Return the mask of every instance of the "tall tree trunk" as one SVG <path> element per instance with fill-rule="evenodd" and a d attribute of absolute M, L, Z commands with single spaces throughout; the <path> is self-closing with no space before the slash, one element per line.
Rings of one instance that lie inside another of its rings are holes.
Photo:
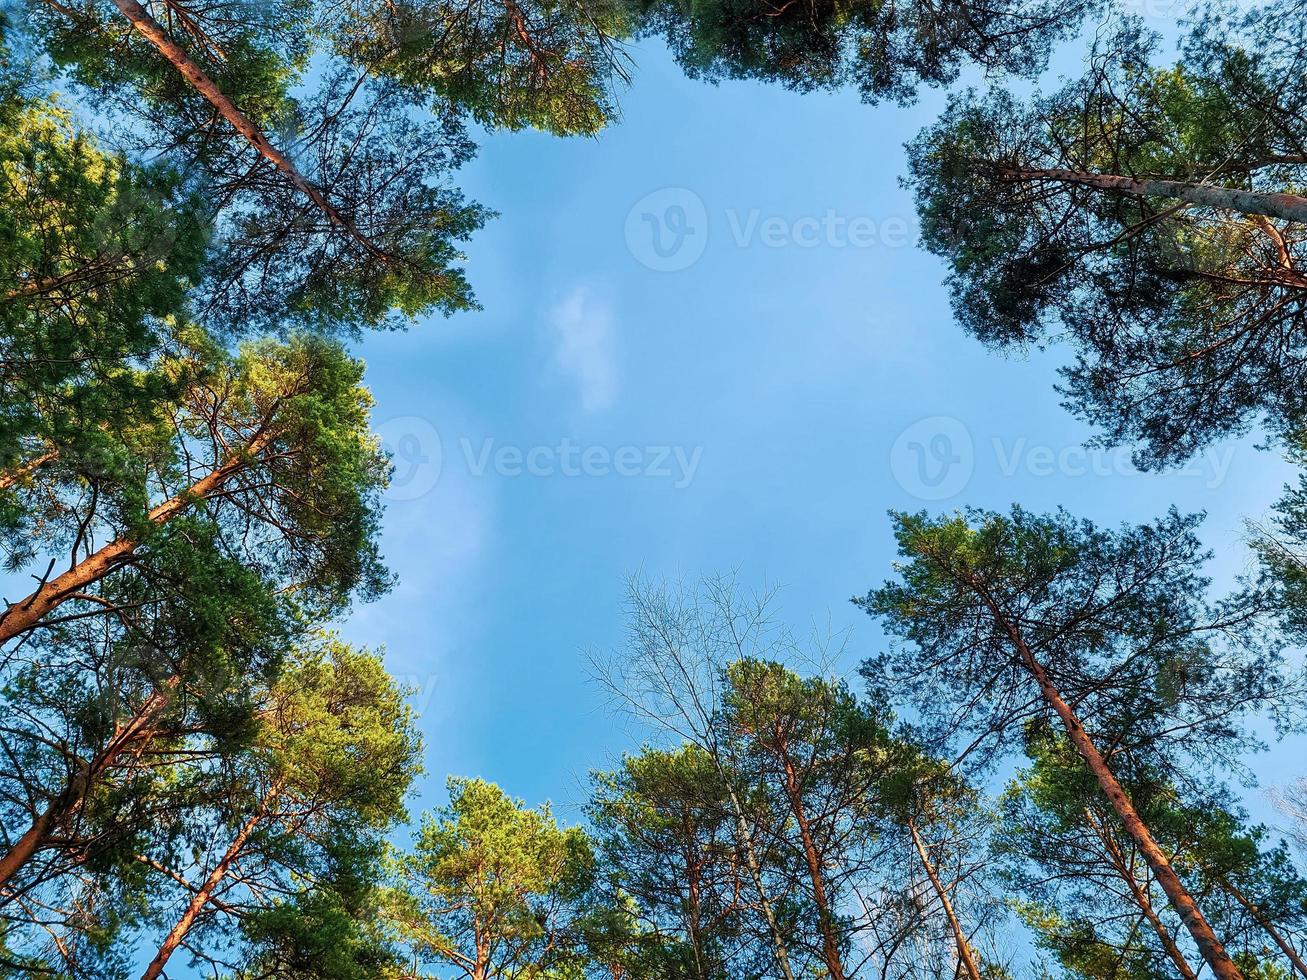
<path fill-rule="evenodd" d="M 141 976 L 141 980 L 157 980 L 171 956 L 182 943 L 200 914 L 212 899 L 215 890 L 229 872 L 233 864 L 243 851 L 250 836 L 267 815 L 271 803 L 281 791 L 281 783 L 274 783 L 262 799 L 255 813 L 248 818 L 238 831 L 221 858 L 195 892 L 182 915 L 168 933 L 155 956 Z"/>
<path fill-rule="evenodd" d="M 982 980 L 977 960 L 965 932 L 962 927 L 948 893 L 942 883 L 925 847 L 914 820 L 908 819 L 907 825 L 922 865 L 940 901 L 954 938 L 960 964 L 970 980 Z"/>
<path fill-rule="evenodd" d="M 1089 824 L 1107 851 L 1119 875 L 1126 884 L 1135 902 L 1157 935 L 1163 947 L 1184 980 L 1196 980 L 1196 975 L 1153 906 L 1147 893 L 1140 885 L 1109 829 L 1100 823 L 1087 807 L 1084 812 Z"/>
<path fill-rule="evenodd" d="M 137 0 L 113 0 L 114 4 L 140 34 L 150 41 L 163 56 L 261 156 L 270 162 L 323 213 L 330 223 L 339 227 L 367 251 L 386 262 L 392 261 L 392 256 L 359 230 L 353 221 L 335 208 L 320 190 L 304 177 L 285 153 L 275 146 L 249 117 L 231 101 L 185 50 L 170 38 L 165 30 Z"/>
<path fill-rule="evenodd" d="M 821 857 L 817 851 L 795 770 L 783 738 L 777 742 L 784 770 L 786 795 L 798 828 L 819 917 L 819 927 L 822 935 L 823 959 L 827 967 L 831 980 L 844 980 L 845 973 L 835 928 L 835 921 L 826 890 L 826 886 Z"/>
<path fill-rule="evenodd" d="M 1134 807 L 1128 795 L 1114 775 L 1100 752 L 1083 728 L 1072 708 L 1065 701 L 1025 642 L 1021 633 L 978 583 L 973 582 L 998 622 L 1014 644 L 1025 669 L 1035 681 L 1045 701 L 1059 717 L 1070 740 L 1100 786 L 1124 827 L 1136 843 L 1171 904 L 1184 923 L 1204 959 L 1219 980 L 1243 980 L 1242 975 Z"/>
<path fill-rule="evenodd" d="M 489 958 L 490 942 L 483 927 L 479 924 L 474 928 L 475 940 L 475 959 L 470 980 L 488 980 L 489 974 Z"/>
<path fill-rule="evenodd" d="M 738 835 L 744 848 L 746 864 L 758 894 L 761 907 L 773 941 L 778 966 L 785 980 L 794 980 L 789 960 L 788 947 L 775 916 L 762 876 L 761 870 L 743 808 L 736 792 L 715 753 L 712 753 L 718 772 L 727 783 L 728 793 L 736 820 Z"/>
<path fill-rule="evenodd" d="M 706 980 L 706 966 L 704 952 L 702 948 L 701 921 L 702 914 L 699 866 L 688 853 L 686 859 L 686 873 L 688 885 L 690 906 L 687 912 L 687 927 L 695 962 L 695 974 L 698 980 Z"/>
<path fill-rule="evenodd" d="M 1169 180 L 1139 179 L 1117 175 L 1089 173 L 1057 168 L 1041 169 L 1000 168 L 999 175 L 1007 179 L 1017 181 L 1044 180 L 1119 192 L 1138 197 L 1156 197 L 1179 200 L 1203 206 L 1231 210 L 1250 215 L 1259 215 L 1297 222 L 1307 222 L 1307 197 L 1293 194 L 1248 191 L 1231 187 Z"/>
<path fill-rule="evenodd" d="M 5 902 L 2 891 L 15 874 L 23 868 L 35 854 L 46 846 L 55 828 L 63 825 L 81 806 L 99 777 L 113 766 L 128 748 L 153 736 L 150 730 L 169 702 L 178 678 L 174 676 L 151 695 L 133 716 L 121 725 L 107 745 L 90 761 L 78 765 L 64 789 L 33 821 L 29 827 L 0 859 L 0 906 Z"/>
<path fill-rule="evenodd" d="M 69 596 L 100 580 L 133 555 L 140 543 L 132 535 L 125 535 L 106 544 L 58 576 L 45 582 L 32 594 L 9 605 L 0 616 L 0 643 L 8 641 L 36 624 Z M 261 430 L 240 453 L 234 454 L 214 470 L 182 492 L 158 505 L 149 512 L 147 520 L 156 525 L 162 525 L 198 500 L 203 500 L 220 490 L 230 478 L 249 465 L 249 456 L 256 456 L 271 440 L 265 430 Z"/>
<path fill-rule="evenodd" d="M 59 458 L 59 449 L 52 449 L 9 470 L 0 472 L 0 490 L 7 489 L 15 484 L 45 464 Z"/>
<path fill-rule="evenodd" d="M 1298 952 L 1274 926 L 1257 905 L 1249 900 L 1232 883 L 1225 881 L 1222 885 L 1250 915 L 1254 920 L 1273 940 L 1300 975 L 1307 977 L 1307 966 Z"/>

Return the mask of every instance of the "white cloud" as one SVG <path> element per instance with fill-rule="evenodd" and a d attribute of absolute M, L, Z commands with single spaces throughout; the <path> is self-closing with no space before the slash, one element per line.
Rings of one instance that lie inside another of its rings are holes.
<path fill-rule="evenodd" d="M 597 298 L 588 287 L 579 286 L 549 313 L 555 344 L 554 360 L 558 368 L 576 382 L 582 407 L 586 411 L 599 411 L 610 407 L 616 400 L 618 387 L 612 304 Z"/>

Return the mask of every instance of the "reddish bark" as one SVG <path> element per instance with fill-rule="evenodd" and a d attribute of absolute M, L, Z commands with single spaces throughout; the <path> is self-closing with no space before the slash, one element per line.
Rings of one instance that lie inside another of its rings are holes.
<path fill-rule="evenodd" d="M 782 762 L 785 775 L 785 791 L 798 827 L 819 918 L 819 928 L 822 938 L 823 960 L 827 967 L 831 980 L 845 980 L 845 974 L 834 925 L 835 921 L 826 891 L 821 857 L 816 846 L 795 769 L 782 735 L 777 732 L 777 746 Z"/>
<path fill-rule="evenodd" d="M 183 942 L 202 911 L 212 900 L 215 889 L 219 886 L 243 851 L 251 835 L 268 814 L 271 803 L 281 793 L 281 784 L 274 784 L 265 795 L 258 808 L 242 825 L 221 858 L 195 892 L 182 915 L 168 933 L 155 956 L 141 976 L 141 980 L 157 980 L 171 956 Z"/>
<path fill-rule="evenodd" d="M 1043 698 L 1058 716 L 1072 744 L 1095 778 L 1127 832 L 1135 842 L 1174 909 L 1184 923 L 1204 959 L 1219 980 L 1244 980 L 1241 973 L 1173 868 L 1100 752 L 1026 643 L 1021 633 L 978 583 L 972 582 L 1014 645 L 1024 668 L 1036 683 Z"/>
<path fill-rule="evenodd" d="M 98 779 L 115 765 L 128 749 L 153 737 L 152 727 L 168 704 L 179 678 L 173 677 L 152 694 L 135 714 L 119 727 L 107 745 L 90 761 L 79 765 L 62 792 L 35 818 L 30 826 L 0 859 L 0 890 L 14 877 L 38 851 L 48 845 L 55 828 L 64 825 L 80 808 Z"/>
<path fill-rule="evenodd" d="M 1153 929 L 1167 954 L 1175 965 L 1183 980 L 1196 980 L 1196 975 L 1153 906 L 1147 893 L 1140 885 L 1110 831 L 1096 820 L 1091 812 L 1086 809 L 1085 813 L 1087 821 L 1105 847 L 1119 875 L 1126 884 L 1136 904 Z"/>
<path fill-rule="evenodd" d="M 354 222 L 328 201 L 322 191 L 305 178 L 287 156 L 269 140 L 259 127 L 229 98 L 180 45 L 171 39 L 165 30 L 137 0 L 114 0 L 115 5 L 139 33 L 152 43 L 163 56 L 261 156 L 271 163 L 326 216 L 329 222 L 339 227 L 367 251 L 387 263 L 394 258 L 360 231 Z"/>
<path fill-rule="evenodd" d="M 977 960 L 959 920 L 951 900 L 938 875 L 933 863 L 929 857 L 914 821 L 908 820 L 907 826 L 924 869 L 940 901 L 954 938 L 960 964 L 965 971 L 969 980 L 982 980 Z"/>
<path fill-rule="evenodd" d="M 124 535 L 106 544 L 60 575 L 43 583 L 35 592 L 9 606 L 0 616 L 0 643 L 10 640 L 32 627 L 71 595 L 100 580 L 131 557 L 139 546 L 139 541 L 131 535 Z M 161 525 L 196 502 L 215 494 L 232 477 L 250 464 L 250 458 L 257 455 L 268 443 L 268 436 L 262 432 L 245 447 L 245 451 L 234 455 L 186 490 L 156 506 L 148 513 L 148 520 L 155 525 Z"/>

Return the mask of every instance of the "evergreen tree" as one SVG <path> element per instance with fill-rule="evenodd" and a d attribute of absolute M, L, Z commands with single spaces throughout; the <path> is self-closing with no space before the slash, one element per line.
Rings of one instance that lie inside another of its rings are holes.
<path fill-rule="evenodd" d="M 872 804 L 883 843 L 882 850 L 906 866 L 919 866 L 920 876 L 909 876 L 909 881 L 924 879 L 928 887 L 912 891 L 921 907 L 926 929 L 932 919 L 942 919 L 946 926 L 948 950 L 957 976 L 977 980 L 993 975 L 993 965 L 979 952 L 975 936 L 994 914 L 993 895 L 981 891 L 996 884 L 986 868 L 991 819 L 977 792 L 944 761 L 936 759 L 912 739 L 910 730 L 902 730 L 888 748 L 878 769 Z"/>
<path fill-rule="evenodd" d="M 1307 158 L 1302 46 L 1304 7 L 1286 1 L 1258 8 L 1237 24 L 1210 13 L 1189 36 L 1177 65 L 1157 67 L 1157 40 L 1128 20 L 1097 42 L 1084 75 L 1055 93 L 1023 102 L 1005 92 L 964 92 L 908 149 L 926 247 L 948 260 L 955 311 L 966 328 L 992 347 L 1020 348 L 1052 338 L 1068 340 L 1077 354 L 1061 386 L 1070 408 L 1099 427 L 1106 442 L 1140 442 L 1136 459 L 1146 467 L 1178 463 L 1220 436 L 1243 431 L 1261 415 L 1275 435 L 1291 434 L 1302 422 L 1300 330 L 1306 282 L 1300 271 L 1307 200 L 1297 193 Z"/>
<path fill-rule="evenodd" d="M 170 754 L 201 735 L 205 758 L 223 758 L 252 718 L 251 683 L 276 680 L 285 647 L 311 624 L 385 588 L 389 581 L 375 553 L 376 502 L 388 465 L 366 429 L 369 398 L 359 386 L 359 366 L 326 341 L 254 344 L 209 372 L 151 426 L 131 436 L 141 455 L 104 474 L 90 474 L 64 459 L 32 476 L 28 490 L 56 503 L 45 519 L 28 527 L 31 545 L 72 554 L 69 568 L 55 576 L 53 557 L 38 588 L 29 598 L 8 604 L 0 625 L 8 641 L 0 674 L 7 718 L 0 735 L 7 759 L 0 810 L 4 833 L 0 865 L 0 906 L 30 926 L 37 903 L 80 901 L 71 871 L 105 861 L 148 831 L 158 793 L 170 792 Z"/>
<path fill-rule="evenodd" d="M 1097 6 L 1092 0 L 1078 0 L 1072 4 L 1020 3 L 980 4 L 965 0 L 934 3 L 889 4 L 868 0 L 837 3 L 826 0 L 776 4 L 751 0 L 716 0 L 710 3 L 690 3 L 685 0 L 641 0 L 636 5 L 636 24 L 644 33 L 662 35 L 689 74 L 709 79 L 750 78 L 776 81 L 801 91 L 854 84 L 868 102 L 888 99 L 910 102 L 921 85 L 948 85 L 970 63 L 993 72 L 1035 74 L 1044 65 L 1051 44 L 1076 28 L 1082 17 Z"/>
<path fill-rule="evenodd" d="M 404 817 L 404 801 L 419 765 L 420 742 L 403 695 L 375 655 L 351 649 L 328 636 L 297 651 L 258 701 L 254 729 L 241 751 L 227 753 L 192 774 L 189 746 L 177 753 L 178 777 L 193 784 L 194 805 L 162 816 L 174 825 L 136 858 L 149 869 L 150 921 L 158 924 L 164 935 L 141 980 L 159 978 L 176 951 L 185 948 L 195 960 L 222 965 L 252 939 L 256 957 L 269 962 L 300 962 L 303 975 L 362 976 L 368 963 L 387 963 L 384 947 L 345 924 L 351 900 L 357 916 L 359 887 L 378 880 L 382 836 Z M 329 928 L 341 945 L 326 942 Z"/>
<path fill-rule="evenodd" d="M 171 322 L 184 315 L 188 282 L 198 277 L 207 237 L 202 214 L 177 177 L 160 167 L 144 169 L 103 151 L 92 137 L 74 124 L 69 109 L 52 100 L 26 99 L 0 81 L 0 283 L 0 388 L 0 529 L 12 534 L 23 510 L 13 491 L 59 459 L 104 459 L 118 447 L 114 437 L 149 418 L 157 401 L 176 395 L 177 385 L 156 356 L 175 333 Z"/>
<path fill-rule="evenodd" d="M 994 903 L 979 901 L 985 827 L 975 793 L 925 752 L 908 731 L 897 732 L 881 691 L 863 704 L 842 683 L 822 677 L 838 655 L 822 641 L 802 644 L 769 617 L 766 596 L 743 600 L 729 581 L 715 577 L 694 588 L 661 586 L 637 580 L 630 585 L 630 648 L 596 665 L 605 684 L 634 716 L 687 741 L 672 751 L 647 750 L 598 785 L 592 807 L 601 849 L 617 888 L 627 889 L 649 932 L 669 934 L 691 959 L 698 929 L 701 949 L 682 973 L 707 977 L 876 974 L 894 979 L 952 977 L 969 959 L 981 977 L 1000 976 L 972 940 L 996 919 Z M 804 676 L 786 663 L 816 664 L 815 676 Z M 703 924 L 730 927 L 712 937 Z M 732 918 L 713 914 L 725 906 Z"/>
<path fill-rule="evenodd" d="M 48 54 L 57 81 L 122 124 L 101 126 L 101 136 L 136 159 L 161 158 L 184 179 L 191 205 L 214 234 L 191 293 L 198 317 L 213 330 L 346 329 L 400 323 L 430 311 L 454 312 L 474 304 L 460 264 L 459 244 L 485 220 L 487 211 L 463 201 L 450 176 L 474 151 L 463 120 L 511 128 L 533 126 L 562 134 L 597 132 L 613 113 L 613 87 L 625 74 L 616 41 L 625 33 L 625 15 L 617 5 L 535 3 L 357 2 L 341 5 L 286 0 L 235 10 L 226 5 L 116 0 L 71 6 L 52 0 L 30 0 L 14 17 L 33 53 L 25 70 L 38 79 L 36 55 Z"/>
<path fill-rule="evenodd" d="M 1064 737 L 1034 727 L 1027 735 L 1027 750 L 1035 761 L 1004 793 L 1000 851 L 1009 866 L 1012 881 L 1025 895 L 1024 917 L 1067 969 L 1093 973 L 1111 962 L 1128 975 L 1195 977 L 1198 973 L 1185 944 L 1183 925 L 1167 906 L 1152 871 Z M 1117 753 L 1113 763 L 1171 863 L 1200 900 L 1227 944 L 1237 950 L 1235 960 L 1289 973 L 1304 970 L 1292 939 L 1302 923 L 1304 886 L 1281 845 L 1268 848 L 1265 828 L 1252 826 L 1219 782 L 1191 787 L 1187 793 L 1155 772 L 1133 752 Z"/>
<path fill-rule="evenodd" d="M 1216 977 L 1236 978 L 1239 970 L 1113 769 L 1112 759 L 1127 749 L 1146 750 L 1150 761 L 1170 777 L 1200 761 L 1229 760 L 1250 742 L 1236 724 L 1240 714 L 1296 706 L 1301 686 L 1288 680 L 1275 647 L 1260 632 L 1268 626 L 1274 597 L 1254 588 L 1208 606 L 1201 569 L 1206 556 L 1193 533 L 1196 520 L 1173 513 L 1154 524 L 1106 532 L 1062 514 L 1041 518 L 1017 509 L 1008 517 L 980 511 L 935 520 L 923 515 L 896 515 L 900 577 L 858 601 L 903 642 L 863 667 L 870 683 L 896 688 L 944 733 L 965 733 L 997 752 L 1033 719 L 1060 727 L 1143 858 Z"/>
<path fill-rule="evenodd" d="M 872 850 L 872 826 L 863 813 L 890 744 L 886 717 L 865 709 L 843 685 L 815 678 L 802 678 L 776 662 L 747 657 L 727 664 L 717 721 L 724 740 L 734 745 L 735 773 L 744 796 L 756 801 L 750 809 L 765 818 L 757 832 L 774 843 L 773 861 L 793 916 L 794 947 L 811 957 L 832 980 L 855 976 L 862 965 L 858 958 L 850 961 L 852 936 L 864 925 L 862 916 L 850 913 L 855 882 L 866 875 Z"/>
<path fill-rule="evenodd" d="M 756 966 L 750 964 L 747 919 L 751 912 L 752 886 L 741 873 L 734 824 L 718 770 L 703 750 L 691 744 L 672 750 L 649 749 L 625 759 L 616 772 L 596 774 L 588 810 L 612 905 L 628 897 L 640 935 L 655 937 L 643 941 L 639 962 L 642 976 L 711 980 L 729 975 L 756 975 Z"/>
<path fill-rule="evenodd" d="M 478 980 L 532 976 L 577 976 L 581 965 L 583 928 L 596 870 L 592 844 L 581 828 L 560 828 L 547 805 L 533 811 L 483 780 L 449 779 L 450 806 L 424 818 L 411 852 L 398 856 L 393 909 L 395 928 L 420 964 L 429 964 L 442 972 L 418 976 L 455 976 Z"/>

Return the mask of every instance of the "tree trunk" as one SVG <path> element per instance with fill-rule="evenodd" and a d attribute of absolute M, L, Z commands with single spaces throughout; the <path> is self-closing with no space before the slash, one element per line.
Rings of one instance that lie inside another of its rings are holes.
<path fill-rule="evenodd" d="M 71 593 L 78 592 L 101 579 L 133 555 L 139 543 L 133 536 L 125 535 L 106 544 L 60 575 L 45 582 L 32 594 L 10 605 L 0 616 L 0 643 L 6 642 L 33 626 L 65 600 Z M 243 453 L 236 454 L 183 492 L 158 505 L 148 513 L 148 520 L 156 525 L 162 525 L 196 501 L 205 499 L 220 489 L 234 475 L 249 465 L 249 456 L 258 454 L 270 439 L 262 432 L 248 444 Z"/>
<path fill-rule="evenodd" d="M 64 789 L 34 820 L 31 825 L 0 859 L 0 890 L 47 844 L 54 828 L 61 825 L 82 805 L 98 777 L 113 766 L 125 750 L 140 739 L 151 737 L 148 729 L 163 711 L 179 678 L 174 676 L 152 694 L 126 724 L 122 725 L 102 751 L 89 762 L 79 765 Z"/>
<path fill-rule="evenodd" d="M 114 4 L 132 24 L 214 108 L 263 157 L 271 163 L 326 216 L 330 223 L 341 228 L 368 252 L 388 263 L 393 257 L 360 231 L 354 223 L 327 201 L 323 193 L 302 175 L 291 160 L 267 138 L 257 125 L 230 100 L 184 49 L 171 39 L 163 28 L 137 0 L 113 0 Z"/>
<path fill-rule="evenodd" d="M 270 803 L 281 792 L 281 783 L 276 783 L 269 790 L 262 800 L 257 810 L 241 827 L 221 858 L 196 891 L 183 914 L 168 933 L 155 956 L 141 976 L 141 980 L 157 980 L 171 956 L 182 943 L 200 914 L 209 903 L 215 890 L 230 870 L 232 865 L 242 852 L 250 836 L 267 814 Z"/>
<path fill-rule="evenodd" d="M 925 848 L 914 821 L 909 819 L 907 826 L 924 869 L 941 903 L 954 938 L 960 964 L 970 980 L 982 980 L 977 961 L 966 934 L 961 925 L 951 901 Z"/>
<path fill-rule="evenodd" d="M 1232 210 L 1249 215 L 1259 215 L 1297 222 L 1307 222 L 1307 197 L 1285 193 L 1254 192 L 1224 186 L 1155 179 L 1137 179 L 1118 175 L 1086 173 L 1063 169 L 1004 169 L 999 170 L 1001 176 L 1012 181 L 1045 180 L 1120 192 L 1137 197 L 1156 197 L 1180 200 L 1207 207 Z"/>
<path fill-rule="evenodd" d="M 984 596 L 987 604 L 1014 644 L 1026 670 L 1036 682 L 1044 699 L 1059 717 L 1073 745 L 1099 784 L 1126 830 L 1136 843 L 1171 904 L 1184 923 L 1204 959 L 1219 980 L 1243 980 L 1242 975 L 1174 870 L 1103 757 L 1080 723 L 1072 708 L 1066 703 L 1040 663 L 1035 659 L 1020 632 L 988 596 Z"/>
<path fill-rule="evenodd" d="M 737 832 L 744 847 L 746 863 L 759 896 L 760 903 L 774 944 L 778 966 L 785 980 L 795 980 L 790 966 L 787 945 L 777 922 L 763 881 L 759 864 L 745 817 L 743 808 L 733 787 L 728 783 L 728 790 L 737 823 Z M 725 779 L 726 775 L 714 753 L 713 757 L 720 775 Z"/>
<path fill-rule="evenodd" d="M 1307 966 L 1300 955 L 1263 914 L 1259 907 L 1246 898 L 1235 886 L 1227 881 L 1223 883 L 1224 887 L 1272 939 L 1290 961 L 1294 968 L 1300 975 L 1307 977 Z"/>
<path fill-rule="evenodd" d="M 73 285 L 79 285 L 101 274 L 113 275 L 115 281 L 126 278 L 129 273 L 155 259 L 164 257 L 142 253 L 138 255 L 103 256 L 67 273 L 36 280 L 30 280 L 4 293 L 0 300 L 6 302 L 43 296 Z"/>
<path fill-rule="evenodd" d="M 489 957 L 490 941 L 485 932 L 484 928 L 479 924 L 474 928 L 475 940 L 475 959 L 470 980 L 488 980 L 489 974 Z"/>
<path fill-rule="evenodd" d="M 701 899 L 699 866 L 688 853 L 686 859 L 686 875 L 688 886 L 690 904 L 687 917 L 687 928 L 695 961 L 695 972 L 698 980 L 706 980 L 706 967 L 701 934 Z"/>
<path fill-rule="evenodd" d="M 59 449 L 52 449 L 19 465 L 8 471 L 0 472 L 0 490 L 7 489 L 15 484 L 45 464 L 59 457 Z"/>
<path fill-rule="evenodd" d="M 844 980 L 845 974 L 838 941 L 834 928 L 834 919 L 826 892 L 821 858 L 817 851 L 798 784 L 797 775 L 783 740 L 777 743 L 784 769 L 786 795 L 800 832 L 802 846 L 812 885 L 814 901 L 817 906 L 823 947 L 823 959 L 828 969 L 831 980 Z"/>
<path fill-rule="evenodd" d="M 1196 975 L 1163 922 L 1157 914 L 1146 891 L 1142 888 L 1125 861 L 1125 857 L 1108 829 L 1102 826 L 1087 808 L 1084 812 L 1087 820 L 1107 851 L 1119 875 L 1127 885 L 1135 902 L 1156 933 L 1163 947 L 1184 980 L 1196 980 Z"/>

